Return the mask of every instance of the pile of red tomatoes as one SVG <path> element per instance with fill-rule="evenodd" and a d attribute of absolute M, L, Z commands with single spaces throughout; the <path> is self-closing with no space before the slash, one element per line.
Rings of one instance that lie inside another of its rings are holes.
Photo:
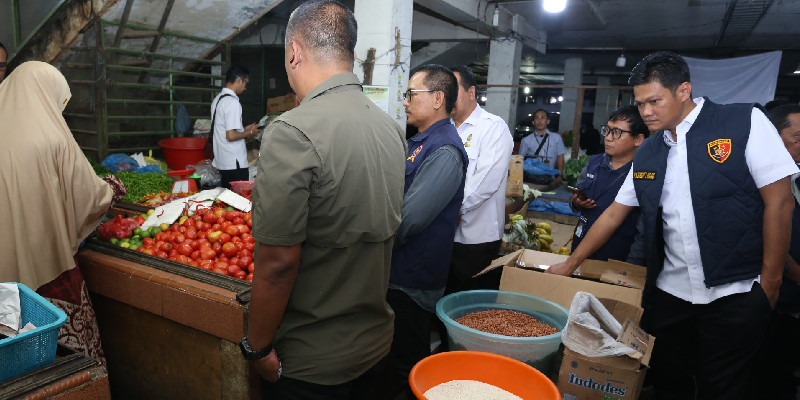
<path fill-rule="evenodd" d="M 251 214 L 225 208 L 213 208 L 209 209 L 200 209 L 193 217 L 183 217 L 177 222 L 168 227 L 162 226 L 162 232 L 155 233 L 154 237 L 142 239 L 142 246 L 137 248 L 136 251 L 182 263 L 221 274 L 252 282 L 254 267 L 254 258 L 255 240 L 250 233 L 252 226 Z"/>

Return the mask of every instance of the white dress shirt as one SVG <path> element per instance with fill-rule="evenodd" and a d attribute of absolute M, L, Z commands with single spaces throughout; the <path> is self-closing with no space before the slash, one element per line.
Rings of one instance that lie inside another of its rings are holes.
<path fill-rule="evenodd" d="M 656 286 L 667 293 L 694 304 L 707 304 L 719 298 L 733 294 L 750 292 L 753 282 L 759 281 L 761 277 L 706 288 L 690 189 L 686 144 L 686 135 L 702 109 L 704 102 L 702 97 L 693 100 L 697 105 L 676 128 L 677 142 L 672 139 L 672 133 L 665 130 L 663 138 L 670 148 L 668 156 L 667 167 L 660 205 L 663 209 L 663 226 L 666 258 L 663 269 L 657 279 Z M 751 116 L 751 129 L 745 152 L 746 163 L 757 187 L 760 188 L 798 172 L 798 168 L 785 148 L 777 131 L 760 109 L 753 108 Z M 633 183 L 632 167 L 614 201 L 627 206 L 639 206 Z"/>
<path fill-rule="evenodd" d="M 505 190 L 507 182 L 510 157 L 513 150 L 513 138 L 504 119 L 484 111 L 479 105 L 457 129 L 469 158 L 461 212 L 461 222 L 457 228 L 454 242 L 465 244 L 477 244 L 491 242 L 502 239 L 505 220 Z"/>
<path fill-rule="evenodd" d="M 243 132 L 242 117 L 242 108 L 238 97 L 231 89 L 223 88 L 219 95 L 212 101 L 212 119 L 217 112 L 214 122 L 213 131 L 213 138 L 214 158 L 211 165 L 220 170 L 233 170 L 237 168 L 236 162 L 239 161 L 239 168 L 248 168 L 246 144 L 244 139 L 231 142 L 227 140 L 226 133 L 229 130 L 234 130 L 238 132 Z M 224 94 L 230 94 L 219 104 L 219 98 Z"/>

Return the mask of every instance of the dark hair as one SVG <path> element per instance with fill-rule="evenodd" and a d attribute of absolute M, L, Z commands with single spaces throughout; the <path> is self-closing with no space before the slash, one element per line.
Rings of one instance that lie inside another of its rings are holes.
<path fill-rule="evenodd" d="M 628 83 L 632 86 L 636 86 L 656 82 L 674 92 L 683 82 L 690 82 L 690 71 L 687 63 L 681 56 L 673 52 L 667 51 L 662 51 L 649 54 L 633 68 Z"/>
<path fill-rule="evenodd" d="M 7 50 L 2 43 L 1 41 L 0 43 L 0 49 L 2 49 L 6 54 L 7 55 L 8 55 L 8 51 Z"/>
<path fill-rule="evenodd" d="M 539 108 L 541 109 L 536 110 L 532 115 L 535 119 L 536 114 L 539 112 L 544 112 L 547 119 L 550 119 L 550 114 L 546 110 Z"/>
<path fill-rule="evenodd" d="M 430 90 L 443 92 L 445 97 L 445 109 L 448 115 L 451 113 L 454 108 L 458 94 L 458 84 L 457 79 L 451 70 L 441 65 L 435 64 L 427 64 L 416 68 L 411 72 L 411 76 L 422 72 L 427 73 L 422 83 Z"/>
<path fill-rule="evenodd" d="M 764 109 L 768 112 L 777 107 L 782 105 L 793 104 L 789 102 L 782 100 L 772 100 L 764 105 Z"/>
<path fill-rule="evenodd" d="M 791 126 L 791 124 L 788 119 L 789 115 L 794 114 L 800 113 L 800 105 L 796 104 L 785 104 L 776 107 L 772 109 L 768 112 L 768 117 L 770 121 L 780 133 L 780 131 Z"/>
<path fill-rule="evenodd" d="M 347 63 L 352 67 L 354 60 L 354 54 L 357 38 L 357 23 L 352 11 L 339 2 L 332 0 L 314 0 L 302 4 L 292 12 L 287 25 L 285 37 L 287 47 L 295 36 L 302 37 L 304 43 L 308 48 L 315 55 L 327 60 L 334 60 Z"/>
<path fill-rule="evenodd" d="M 229 68 L 226 73 L 226 83 L 235 83 L 237 78 L 245 79 L 249 77 L 249 71 L 246 67 L 235 65 Z"/>
<path fill-rule="evenodd" d="M 637 107 L 632 105 L 626 105 L 616 109 L 610 114 L 609 119 L 610 122 L 626 121 L 630 123 L 630 130 L 634 136 L 638 136 L 640 134 L 644 135 L 645 138 L 649 137 L 650 132 L 649 131 L 641 116 Z"/>
<path fill-rule="evenodd" d="M 470 68 L 464 65 L 459 65 L 450 68 L 453 73 L 458 73 L 461 79 L 461 85 L 467 92 L 471 87 L 475 87 L 477 92 L 477 82 L 473 72 Z"/>

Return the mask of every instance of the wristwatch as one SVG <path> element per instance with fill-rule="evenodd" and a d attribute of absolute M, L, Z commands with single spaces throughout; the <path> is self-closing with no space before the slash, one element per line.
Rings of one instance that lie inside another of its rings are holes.
<path fill-rule="evenodd" d="M 240 340 L 240 347 L 243 357 L 248 361 L 252 362 L 260 359 L 267 356 L 272 352 L 273 348 L 272 344 L 262 349 L 254 352 L 246 336 Z"/>

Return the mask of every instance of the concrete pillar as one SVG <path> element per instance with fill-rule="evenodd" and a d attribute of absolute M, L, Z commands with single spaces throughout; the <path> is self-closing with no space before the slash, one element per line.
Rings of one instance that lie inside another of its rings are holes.
<path fill-rule="evenodd" d="M 410 69 L 413 5 L 413 0 L 355 0 L 354 12 L 358 25 L 358 35 L 356 49 L 357 58 L 354 67 L 354 72 L 363 83 L 364 74 L 363 63 L 366 58 L 370 48 L 376 48 L 376 58 L 372 75 L 372 85 L 389 87 L 389 115 L 405 129 L 406 123 L 406 116 L 402 105 L 403 101 L 403 94 L 407 88 Z"/>
<path fill-rule="evenodd" d="M 619 95 L 619 89 L 597 89 L 595 99 L 593 123 L 594 127 L 599 130 L 600 126 L 607 123 L 608 117 L 612 111 L 618 107 L 617 102 Z M 597 85 L 600 86 L 610 86 L 610 77 L 599 77 Z"/>
<path fill-rule="evenodd" d="M 523 45 L 520 40 L 505 40 L 501 42 L 493 40 L 490 45 L 490 58 L 487 81 L 488 85 L 518 85 L 519 81 L 521 58 Z M 488 87 L 487 92 L 486 111 L 499 116 L 508 124 L 509 129 L 513 132 L 517 124 L 517 106 L 519 94 L 519 88 L 495 87 Z"/>
<path fill-rule="evenodd" d="M 624 91 L 622 94 L 620 105 L 633 105 L 634 101 L 633 91 Z"/>
<path fill-rule="evenodd" d="M 563 132 L 572 130 L 574 126 L 575 114 L 578 89 L 563 89 L 562 100 L 561 105 L 558 132 Z M 569 58 L 565 60 L 564 81 L 564 85 L 582 85 L 582 80 L 583 62 L 582 58 Z M 570 144 L 565 144 L 565 146 L 570 146 Z"/>

